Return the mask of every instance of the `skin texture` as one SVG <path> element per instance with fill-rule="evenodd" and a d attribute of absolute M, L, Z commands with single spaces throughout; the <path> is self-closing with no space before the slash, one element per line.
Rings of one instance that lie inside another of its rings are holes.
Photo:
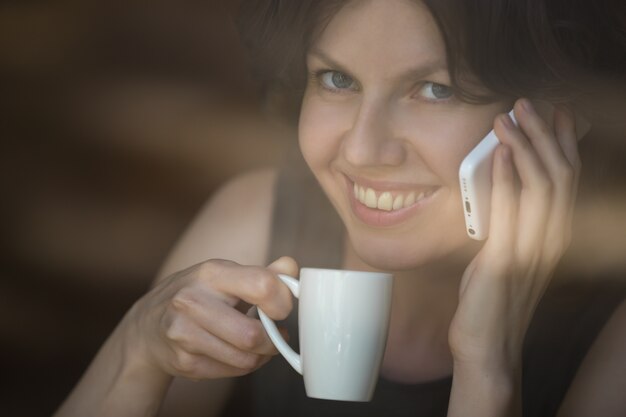
<path fill-rule="evenodd" d="M 390 380 L 412 383 L 454 375 L 448 416 L 519 416 L 521 343 L 534 311 L 569 240 L 573 209 L 580 169 L 574 115 L 565 107 L 557 107 L 551 120 L 542 118 L 527 99 L 470 106 L 445 90 L 450 81 L 445 66 L 445 47 L 432 17 L 422 4 L 403 0 L 364 0 L 350 3 L 339 11 L 312 45 L 307 57 L 309 79 L 303 101 L 299 130 L 300 144 L 304 157 L 346 226 L 344 268 L 393 271 L 395 277 L 391 325 L 382 372 Z M 251 373 L 277 354 L 258 320 L 246 314 L 250 305 L 258 304 L 273 320 L 287 317 L 293 304 L 289 290 L 275 277 L 278 272 L 297 276 L 298 264 L 288 257 L 261 267 L 268 247 L 275 173 L 270 171 L 242 176 L 226 185 L 206 206 L 171 255 L 152 289 L 133 306 L 103 347 L 57 416 L 120 416 L 155 415 L 173 382 L 163 410 L 179 416 L 185 405 L 200 404 L 184 413 L 189 416 L 218 411 L 229 388 L 201 382 L 193 386 L 182 379 L 227 382 L 229 377 Z M 623 375 L 612 370 L 624 365 L 626 309 L 621 307 L 599 337 L 565 401 L 566 415 L 622 415 L 626 405 L 611 387 L 623 386 Z M 494 158 L 491 233 L 485 244 L 470 240 L 465 233 L 457 173 L 462 159 L 492 127 L 501 141 Z M 429 190 L 433 193 L 396 220 L 384 222 L 389 213 L 360 206 L 352 195 L 352 182 L 383 191 Z M 513 127 L 505 113 L 513 104 L 519 127 Z M 609 388 L 598 394 L 602 382 Z M 219 393 L 208 400 L 207 392 Z"/>
<path fill-rule="evenodd" d="M 494 116 L 510 107 L 510 103 L 497 103 L 473 107 L 454 98 L 446 100 L 429 100 L 428 81 L 449 85 L 444 45 L 434 22 L 423 6 L 419 7 L 407 2 L 395 2 L 389 7 L 382 2 L 351 2 L 335 16 L 312 48 L 307 60 L 309 73 L 329 69 L 344 72 L 354 80 L 354 88 L 337 91 L 328 90 L 320 77 L 310 76 L 303 103 L 299 127 L 300 144 L 304 156 L 346 225 L 353 248 L 367 263 L 376 267 L 397 270 L 432 262 L 467 244 L 463 223 L 458 181 L 458 168 L 462 159 L 492 127 Z M 373 228 L 362 224 L 355 216 L 346 197 L 345 177 L 381 182 L 396 182 L 399 186 L 439 186 L 435 200 L 418 215 L 395 227 Z M 410 71 L 421 74 L 405 76 Z"/>
<path fill-rule="evenodd" d="M 291 293 L 275 277 L 276 273 L 297 275 L 298 266 L 291 258 L 281 258 L 267 267 L 242 265 L 262 265 L 268 242 L 272 203 L 272 191 L 275 171 L 263 171 L 240 176 L 227 184 L 212 198 L 181 239 L 165 264 L 152 289 L 133 306 L 103 346 L 79 383 L 57 412 L 55 416 L 152 416 L 162 409 L 162 415 L 217 415 L 230 389 L 229 377 L 243 375 L 255 370 L 277 353 L 259 321 L 245 314 L 251 304 L 258 304 L 275 319 L 286 316 L 291 309 Z M 256 210 L 247 210 L 249 199 L 256 201 Z M 168 389 L 171 393 L 162 405 Z"/>
<path fill-rule="evenodd" d="M 516 128 L 506 115 L 495 116 L 509 107 L 509 102 L 478 106 L 464 103 L 453 97 L 441 99 L 435 96 L 432 83 L 450 85 L 445 68 L 445 47 L 427 8 L 406 1 L 383 2 L 352 2 L 338 13 L 312 47 L 306 63 L 311 76 L 304 98 L 300 122 L 300 143 L 304 157 L 346 225 L 349 251 L 355 264 L 375 269 L 398 270 L 396 293 L 411 294 L 408 301 L 394 304 L 394 321 L 411 323 L 418 329 L 420 307 L 414 307 L 417 293 L 430 295 L 429 281 L 460 276 L 458 304 L 449 324 L 448 336 L 454 379 L 450 415 L 516 413 L 522 340 L 533 312 L 550 279 L 553 269 L 569 242 L 571 215 L 580 165 L 572 112 L 556 109 L 553 129 L 541 119 L 528 100 L 518 100 L 514 108 L 520 127 Z M 457 170 L 463 157 L 493 125 L 501 143 L 494 159 L 491 236 L 480 250 L 464 234 Z M 409 217 L 391 226 L 382 226 L 374 221 L 363 220 L 351 196 L 353 182 L 384 191 L 437 187 L 431 197 Z M 452 253 L 469 260 L 466 270 L 443 269 L 435 265 Z M 491 391 L 494 402 L 475 402 Z M 384 366 L 394 369 L 394 359 L 387 355 Z M 444 325 L 450 314 L 442 313 L 439 324 Z M 435 348 L 422 347 L 426 353 Z"/>

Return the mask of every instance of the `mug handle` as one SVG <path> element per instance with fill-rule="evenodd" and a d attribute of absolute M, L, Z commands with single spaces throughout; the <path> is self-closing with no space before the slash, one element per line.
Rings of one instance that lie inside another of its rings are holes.
<path fill-rule="evenodd" d="M 271 340 L 278 350 L 293 368 L 300 374 L 302 374 L 301 356 L 290 347 L 279 332 L 276 325 L 273 320 L 268 317 L 261 309 L 257 307 L 258 313 L 261 321 Z M 278 274 L 278 278 L 285 283 L 294 296 L 299 299 L 300 282 L 294 278 L 283 274 Z"/>

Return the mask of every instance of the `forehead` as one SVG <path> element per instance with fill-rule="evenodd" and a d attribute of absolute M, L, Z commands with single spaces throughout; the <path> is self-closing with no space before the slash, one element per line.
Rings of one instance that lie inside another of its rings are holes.
<path fill-rule="evenodd" d="M 338 61 L 352 63 L 368 67 L 385 67 L 390 72 L 399 71 L 421 65 L 438 66 L 445 67 L 445 46 L 438 28 L 427 7 L 418 1 L 404 0 L 354 0 L 349 2 L 336 13 L 312 45 L 312 49 L 322 51 Z"/>

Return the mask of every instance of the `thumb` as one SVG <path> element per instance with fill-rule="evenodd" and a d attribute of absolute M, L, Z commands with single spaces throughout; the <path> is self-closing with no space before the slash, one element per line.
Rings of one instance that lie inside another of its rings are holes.
<path fill-rule="evenodd" d="M 299 267 L 296 261 L 292 257 L 283 256 L 271 263 L 268 267 L 269 270 L 277 274 L 283 274 L 288 275 L 294 277 L 298 277 Z"/>
<path fill-rule="evenodd" d="M 266 267 L 267 269 L 274 274 L 282 274 L 294 277 L 298 277 L 299 268 L 297 262 L 291 257 L 284 256 L 279 258 Z M 257 307 L 243 301 L 240 301 L 236 308 L 239 311 L 251 317 L 257 317 Z M 288 311 L 291 310 L 291 294 L 288 288 L 283 284 L 280 285 L 283 290 L 284 299 L 289 300 L 289 304 Z M 276 278 L 279 282 L 278 278 Z"/>

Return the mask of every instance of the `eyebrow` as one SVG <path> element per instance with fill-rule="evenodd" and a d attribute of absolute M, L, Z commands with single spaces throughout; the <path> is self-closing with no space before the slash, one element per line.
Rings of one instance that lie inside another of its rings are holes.
<path fill-rule="evenodd" d="M 400 80 L 410 80 L 423 77 L 432 74 L 443 71 L 448 72 L 448 68 L 444 60 L 437 59 L 425 62 L 424 64 L 417 67 L 408 69 L 400 73 L 398 76 L 394 77 Z M 311 48 L 308 53 L 315 56 L 329 66 L 349 75 L 352 73 L 343 65 L 323 51 L 317 48 Z"/>

